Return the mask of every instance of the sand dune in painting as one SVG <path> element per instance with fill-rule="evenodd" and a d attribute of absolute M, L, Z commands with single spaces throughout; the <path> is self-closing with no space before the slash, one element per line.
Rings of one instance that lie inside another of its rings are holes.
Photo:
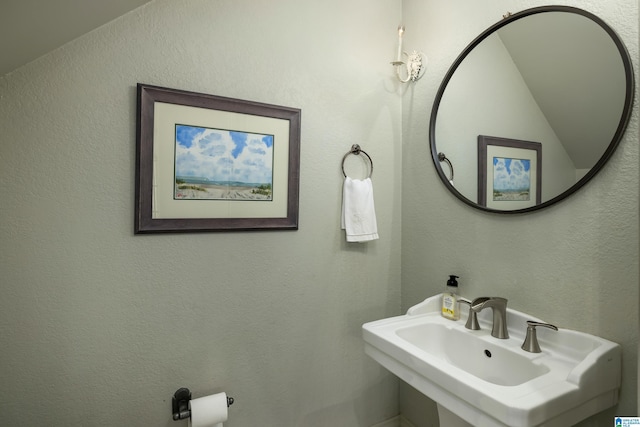
<path fill-rule="evenodd" d="M 234 186 L 199 184 L 197 189 L 193 188 L 188 188 L 194 186 L 188 186 L 184 188 L 176 188 L 176 199 L 206 199 L 213 200 L 220 199 L 251 200 L 272 200 L 271 194 L 263 194 L 257 191 L 256 187 Z"/>

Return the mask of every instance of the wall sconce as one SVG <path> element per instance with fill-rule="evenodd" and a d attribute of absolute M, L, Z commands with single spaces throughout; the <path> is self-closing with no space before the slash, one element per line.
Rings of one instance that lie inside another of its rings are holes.
<path fill-rule="evenodd" d="M 403 34 L 405 30 L 403 26 L 398 26 L 398 51 L 396 60 L 390 63 L 395 67 L 397 77 L 400 82 L 405 83 L 412 81 L 416 81 L 422 77 L 426 69 L 427 57 L 422 53 L 414 50 L 411 54 L 403 51 Z M 401 67 L 406 69 L 406 77 L 402 77 Z M 407 57 L 406 62 L 403 61 L 403 56 Z"/>

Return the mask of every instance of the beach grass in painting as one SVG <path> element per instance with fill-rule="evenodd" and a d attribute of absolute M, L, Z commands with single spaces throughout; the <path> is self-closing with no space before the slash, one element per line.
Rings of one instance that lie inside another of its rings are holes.
<path fill-rule="evenodd" d="M 177 124 L 175 134 L 175 181 L 174 200 L 235 200 L 268 201 L 273 200 L 273 150 L 274 136 Z"/>
<path fill-rule="evenodd" d="M 531 185 L 530 166 L 530 160 L 498 157 L 493 157 L 493 201 L 526 201 L 530 200 Z"/>

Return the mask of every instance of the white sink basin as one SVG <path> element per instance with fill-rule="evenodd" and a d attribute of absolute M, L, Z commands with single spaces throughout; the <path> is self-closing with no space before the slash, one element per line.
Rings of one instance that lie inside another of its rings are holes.
<path fill-rule="evenodd" d="M 506 386 L 515 386 L 531 380 L 549 372 L 550 368 L 543 364 L 533 362 L 524 352 L 515 352 L 510 349 L 493 343 L 488 340 L 476 339 L 465 331 L 438 323 L 424 323 L 399 329 L 396 332 L 399 337 L 433 356 L 483 380 L 491 383 Z M 445 343 L 441 346 L 433 345 L 436 343 Z"/>
<path fill-rule="evenodd" d="M 436 402 L 474 426 L 517 427 L 548 426 L 565 427 L 576 423 L 617 403 L 621 376 L 621 347 L 616 343 L 588 334 L 560 328 L 558 332 L 538 327 L 537 334 L 542 352 L 535 354 L 521 350 L 527 328 L 526 320 L 541 320 L 517 311 L 507 308 L 508 339 L 498 339 L 491 336 L 491 309 L 485 309 L 478 315 L 481 331 L 472 331 L 465 328 L 467 309 L 463 304 L 462 319 L 454 322 L 440 316 L 440 295 L 436 295 L 409 309 L 406 315 L 384 319 L 364 324 L 363 331 L 366 353 L 383 366 Z"/>

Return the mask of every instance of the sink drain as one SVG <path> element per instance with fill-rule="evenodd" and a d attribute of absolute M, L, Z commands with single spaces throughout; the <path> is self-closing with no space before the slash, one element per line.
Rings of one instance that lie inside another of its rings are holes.
<path fill-rule="evenodd" d="M 487 349 L 485 349 L 484 352 L 485 355 L 490 358 L 491 356 L 492 358 L 492 356 L 491 352 Z"/>

